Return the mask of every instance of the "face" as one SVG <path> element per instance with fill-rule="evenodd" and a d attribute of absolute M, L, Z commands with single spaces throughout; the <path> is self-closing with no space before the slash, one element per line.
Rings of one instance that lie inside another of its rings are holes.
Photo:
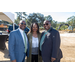
<path fill-rule="evenodd" d="M 19 24 L 19 28 L 23 30 L 26 28 L 26 24 L 25 21 L 23 21 Z"/>
<path fill-rule="evenodd" d="M 43 24 L 45 29 L 48 30 L 50 29 L 51 25 L 49 21 L 44 21 L 44 23 Z"/>
<path fill-rule="evenodd" d="M 37 32 L 38 28 L 36 24 L 33 24 L 32 30 L 33 32 Z"/>

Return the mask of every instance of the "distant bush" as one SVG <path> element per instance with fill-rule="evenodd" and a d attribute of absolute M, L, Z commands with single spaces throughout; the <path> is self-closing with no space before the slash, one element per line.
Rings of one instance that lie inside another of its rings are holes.
<path fill-rule="evenodd" d="M 44 30 L 44 27 L 39 27 L 40 30 Z"/>

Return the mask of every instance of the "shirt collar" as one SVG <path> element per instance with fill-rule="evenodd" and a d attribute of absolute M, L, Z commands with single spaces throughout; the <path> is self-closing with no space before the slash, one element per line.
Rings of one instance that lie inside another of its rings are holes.
<path fill-rule="evenodd" d="M 19 28 L 17 29 L 21 30 L 19 31 L 23 33 L 25 31 Z"/>
<path fill-rule="evenodd" d="M 49 32 L 50 31 L 52 27 L 51 26 L 49 30 L 45 30 L 45 32 Z"/>
<path fill-rule="evenodd" d="M 51 28 L 47 31 L 49 32 L 50 31 L 52 27 L 49 27 Z"/>

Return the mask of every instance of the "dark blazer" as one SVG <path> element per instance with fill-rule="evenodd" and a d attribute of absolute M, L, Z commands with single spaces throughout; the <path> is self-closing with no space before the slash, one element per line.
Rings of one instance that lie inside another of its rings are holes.
<path fill-rule="evenodd" d="M 59 32 L 52 28 L 51 28 L 49 32 L 48 31 L 47 35 L 44 36 L 46 36 L 44 41 L 42 45 L 42 53 L 41 51 L 42 58 L 44 62 L 50 62 L 51 61 L 51 57 L 53 57 L 57 59 L 54 61 L 59 61 L 62 57 L 62 52 L 60 48 L 60 37 Z M 42 37 L 44 33 L 44 31 L 41 36 Z"/>

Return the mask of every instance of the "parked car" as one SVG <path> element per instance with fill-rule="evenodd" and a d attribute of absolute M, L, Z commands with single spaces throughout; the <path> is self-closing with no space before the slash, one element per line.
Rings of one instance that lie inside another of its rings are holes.
<path fill-rule="evenodd" d="M 11 31 L 13 31 L 13 26 L 11 25 L 10 24 L 7 30 L 7 31 L 9 35 Z M 31 30 L 27 27 L 26 27 L 24 31 L 25 31 L 26 34 Z M 14 27 L 15 25 L 15 30 L 19 28 L 19 26 L 15 24 Z M 9 40 L 9 36 L 8 36 L 6 40 L 8 41 Z"/>
<path fill-rule="evenodd" d="M 13 32 L 13 27 L 14 26 L 10 25 L 7 30 L 7 31 L 9 34 L 12 30 Z M 26 35 L 28 33 L 30 29 L 27 27 L 26 27 L 24 31 L 25 31 Z M 15 30 L 18 29 L 19 26 L 17 25 L 15 25 Z"/>

